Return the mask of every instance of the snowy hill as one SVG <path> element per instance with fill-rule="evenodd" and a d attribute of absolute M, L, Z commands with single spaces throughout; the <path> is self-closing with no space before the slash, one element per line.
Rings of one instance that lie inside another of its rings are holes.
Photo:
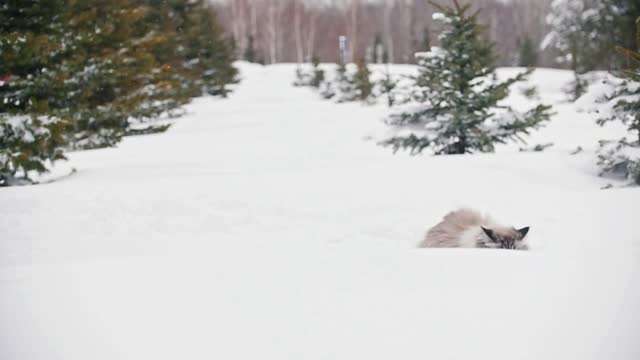
<path fill-rule="evenodd" d="M 598 128 L 592 116 L 567 103 L 561 89 L 572 76 L 564 71 L 539 69 L 530 81 L 539 87 L 540 101 L 555 105 L 553 122 L 530 137 L 528 146 L 554 142 L 545 152 L 518 152 L 522 144 L 502 145 L 495 154 L 437 157 L 396 154 L 375 144 L 388 131 L 380 120 L 388 109 L 383 105 L 337 104 L 321 100 L 309 89 L 293 87 L 294 65 L 258 66 L 239 63 L 243 80 L 228 100 L 200 99 L 189 107 L 189 113 L 164 134 L 127 138 L 118 148 L 71 153 L 69 163 L 59 167 L 58 174 L 73 165 L 78 173 L 50 184 L 1 189 L 0 221 L 0 359 L 8 359 L 415 359 L 639 359 L 640 350 L 636 337 L 640 330 L 640 236 L 637 231 L 640 196 L 638 188 L 599 189 L 614 180 L 598 178 L 594 152 L 598 139 L 620 137 L 625 130 L 612 126 Z M 448 211 L 464 206 L 476 208 L 514 226 L 531 226 L 531 252 L 415 249 L 425 232 Z M 516 105 L 530 102 L 515 88 L 509 101 Z M 511 74 L 518 69 L 500 69 L 501 77 Z M 412 72 L 411 67 L 396 67 L 393 72 Z M 578 145 L 586 150 L 570 155 Z"/>

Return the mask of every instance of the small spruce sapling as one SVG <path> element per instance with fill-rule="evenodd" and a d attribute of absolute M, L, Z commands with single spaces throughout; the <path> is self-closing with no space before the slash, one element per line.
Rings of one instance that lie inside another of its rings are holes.
<path fill-rule="evenodd" d="M 63 122 L 58 119 L 45 116 L 32 116 L 24 115 L 8 117 L 0 115 L 0 186 L 6 186 L 26 184 L 32 183 L 31 174 L 35 173 L 40 174 L 47 172 L 54 161 L 65 159 L 63 152 Z"/>
<path fill-rule="evenodd" d="M 387 102 L 388 107 L 392 107 L 395 101 L 395 97 L 393 91 L 397 87 L 397 82 L 392 76 L 388 66 L 387 66 L 384 73 L 383 77 L 377 84 L 378 92 L 382 95 L 386 96 Z"/>
<path fill-rule="evenodd" d="M 319 60 L 315 55 L 312 59 L 311 68 L 306 68 L 300 65 L 296 65 L 296 78 L 293 84 L 295 86 L 307 86 L 315 88 L 319 88 L 324 81 L 324 71 L 320 67 Z"/>
<path fill-rule="evenodd" d="M 320 62 L 318 57 L 317 56 L 313 56 L 312 58 L 312 62 L 313 74 L 311 82 L 311 86 L 315 88 L 319 88 L 324 81 L 325 79 L 324 72 L 325 71 L 320 68 Z"/>
<path fill-rule="evenodd" d="M 370 79 L 370 71 L 365 60 L 361 58 L 357 63 L 357 71 L 354 76 L 353 79 L 355 91 L 355 96 L 358 100 L 366 103 L 370 103 L 374 101 L 373 92 L 373 85 Z"/>
<path fill-rule="evenodd" d="M 340 103 L 353 101 L 357 100 L 357 96 L 353 76 L 348 70 L 346 64 L 337 64 L 334 76 L 330 81 L 326 81 L 321 92 L 321 96 L 326 99 L 331 99 Z"/>

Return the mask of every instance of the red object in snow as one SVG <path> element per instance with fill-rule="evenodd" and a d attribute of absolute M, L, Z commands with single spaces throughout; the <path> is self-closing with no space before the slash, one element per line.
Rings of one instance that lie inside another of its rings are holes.
<path fill-rule="evenodd" d="M 0 83 L 5 84 L 5 83 L 9 83 L 16 80 L 18 78 L 16 75 L 10 74 L 0 75 Z"/>

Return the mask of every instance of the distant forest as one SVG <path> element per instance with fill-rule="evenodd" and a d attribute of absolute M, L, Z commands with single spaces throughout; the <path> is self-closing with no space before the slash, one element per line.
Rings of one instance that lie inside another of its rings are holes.
<path fill-rule="evenodd" d="M 235 45 L 237 58 L 264 63 L 293 62 L 305 62 L 316 56 L 323 62 L 334 62 L 338 60 L 338 36 L 345 35 L 348 39 L 348 61 L 354 61 L 363 58 L 371 62 L 414 63 L 414 52 L 425 50 L 431 45 L 437 45 L 438 28 L 431 15 L 438 10 L 427 0 L 331 0 L 327 1 L 309 0 L 220 0 L 215 3 L 222 24 Z M 474 0 L 470 2 L 475 9 L 480 11 L 479 18 L 486 27 L 486 33 L 495 44 L 498 66 L 509 66 L 532 62 L 530 58 L 523 61 L 521 53 L 535 57 L 535 66 L 558 67 L 553 50 L 540 50 L 539 44 L 550 29 L 545 20 L 552 0 Z M 449 0 L 435 0 L 434 2 L 449 5 Z"/>

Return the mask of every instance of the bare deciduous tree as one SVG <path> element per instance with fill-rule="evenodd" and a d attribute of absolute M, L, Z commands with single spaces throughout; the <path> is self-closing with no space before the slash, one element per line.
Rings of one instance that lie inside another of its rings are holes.
<path fill-rule="evenodd" d="M 300 63 L 304 62 L 304 54 L 302 36 L 302 27 L 301 23 L 304 10 L 304 4 L 298 0 L 294 0 L 294 27 L 297 62 Z"/>
<path fill-rule="evenodd" d="M 218 0 L 214 3 L 224 15 L 221 20 L 228 34 L 235 39 L 240 55 L 248 44 L 248 37 L 253 38 L 255 48 L 268 63 L 309 61 L 314 54 L 322 61 L 337 61 L 338 35 L 347 35 L 349 44 L 349 60 L 353 61 L 365 55 L 371 55 L 375 37 L 380 36 L 389 62 L 414 62 L 413 52 L 421 49 L 425 30 L 430 28 L 434 34 L 439 29 L 430 17 L 436 10 L 429 0 L 323 0 Z M 475 10 L 480 10 L 480 21 L 487 26 L 487 36 L 496 43 L 496 51 L 499 65 L 512 65 L 517 54 L 519 39 L 526 35 L 533 43 L 539 42 L 548 30 L 544 19 L 549 10 L 550 0 L 467 0 Z M 549 51 L 540 53 L 540 66 L 553 66 L 553 55 Z M 434 0 L 445 4 L 450 0 Z M 437 37 L 432 35 L 431 40 L 437 43 Z"/>

